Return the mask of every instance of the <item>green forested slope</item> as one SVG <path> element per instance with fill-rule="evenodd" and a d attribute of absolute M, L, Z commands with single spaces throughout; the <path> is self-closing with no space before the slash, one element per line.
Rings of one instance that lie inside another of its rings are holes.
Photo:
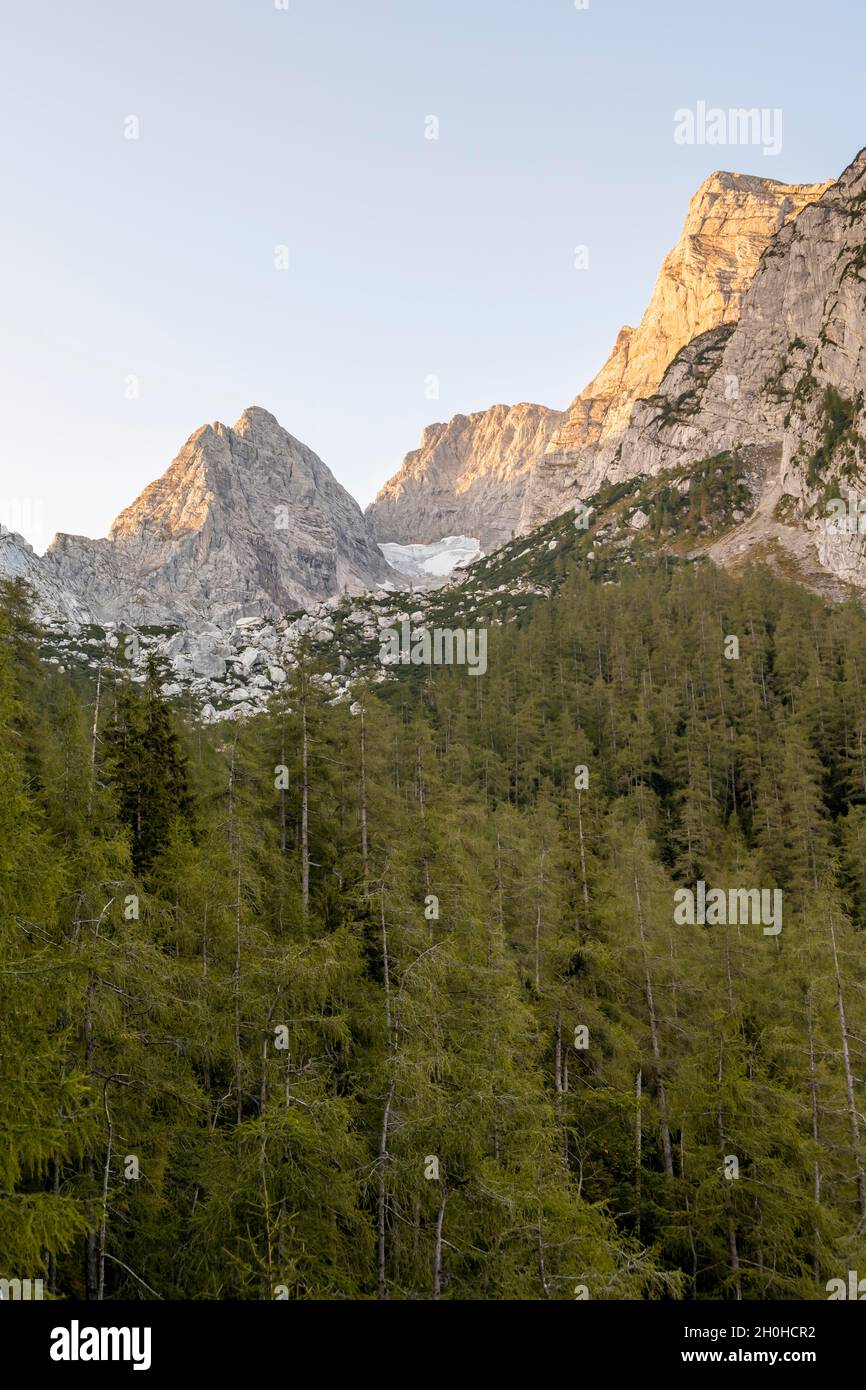
<path fill-rule="evenodd" d="M 395 682 L 360 693 L 358 706 L 328 705 L 307 670 L 296 672 L 270 713 L 244 725 L 189 726 L 160 699 L 158 672 L 146 686 L 102 684 L 95 742 L 93 690 L 75 691 L 38 662 L 19 592 L 5 588 L 0 631 L 0 1065 L 0 1274 L 46 1278 L 57 1297 L 228 1298 L 826 1298 L 826 1282 L 866 1262 L 863 1111 L 866 986 L 866 617 L 855 606 L 834 608 L 758 569 L 736 580 L 705 566 L 635 566 L 611 584 L 568 573 L 555 594 L 489 632 L 488 673 L 410 668 Z M 784 928 L 775 938 L 755 926 L 675 926 L 673 892 L 697 882 L 784 890 Z M 725 659 L 725 636 L 739 636 L 739 659 Z"/>

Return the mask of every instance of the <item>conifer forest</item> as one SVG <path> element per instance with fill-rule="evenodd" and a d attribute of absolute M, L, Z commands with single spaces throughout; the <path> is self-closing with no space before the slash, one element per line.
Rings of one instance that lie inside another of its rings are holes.
<path fill-rule="evenodd" d="M 295 1377 L 299 1351 L 317 1379 L 416 1373 L 399 1337 L 437 1334 L 420 1370 L 440 1382 L 465 1358 L 445 1338 L 461 1321 L 487 1381 L 516 1347 L 568 1346 L 578 1373 L 633 1387 L 687 1365 L 807 1364 L 837 1386 L 863 1359 L 857 1310 L 866 1286 L 866 5 L 844 0 L 661 0 L 160 0 L 40 5 L 0 0 L 0 165 L 8 203 L 0 237 L 0 1367 L 35 1390 L 43 1378 L 148 1372 L 199 1387 Z"/>
<path fill-rule="evenodd" d="M 551 596 L 489 630 L 489 670 L 473 681 L 461 667 L 405 667 L 389 683 L 358 682 L 353 703 L 326 700 L 311 653 L 257 718 L 204 728 L 179 701 L 165 698 L 155 660 L 137 681 L 119 666 L 94 678 L 44 663 L 24 584 L 4 582 L 0 623 L 0 1030 L 0 1243 L 8 1269 L 43 1274 L 49 1295 L 69 1299 L 575 1299 L 779 1300 L 825 1298 L 828 1279 L 865 1261 L 866 1143 L 862 1105 L 866 1018 L 866 618 L 857 604 L 832 605 L 758 566 L 734 578 L 708 565 L 640 566 L 607 585 L 571 568 Z M 770 886 L 784 895 L 783 927 L 675 920 L 676 893 L 697 884 Z M 726 633 L 740 633 L 739 660 L 724 657 Z"/>

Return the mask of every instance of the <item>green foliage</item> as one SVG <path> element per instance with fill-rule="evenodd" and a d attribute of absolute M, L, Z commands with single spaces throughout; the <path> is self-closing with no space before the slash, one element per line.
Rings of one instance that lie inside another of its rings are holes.
<path fill-rule="evenodd" d="M 335 706 L 306 659 L 260 718 L 196 729 L 167 709 L 155 668 L 143 685 L 102 683 L 98 715 L 93 703 L 39 663 L 24 594 L 13 587 L 0 596 L 0 967 L 5 1005 L 0 1021 L 0 1240 L 8 1278 L 46 1274 L 52 1295 L 83 1298 L 499 1299 L 648 1298 L 812 1298 L 864 1258 L 863 1040 L 866 1035 L 866 699 L 866 617 L 853 605 L 835 608 L 756 569 L 735 580 L 707 566 L 634 565 L 599 583 L 587 558 L 596 541 L 563 517 L 532 540 L 553 594 L 523 597 L 520 618 L 491 628 L 485 677 L 457 668 L 412 668 Z M 674 891 L 702 879 L 713 885 L 781 888 L 784 928 L 675 926 Z M 699 524 L 739 498 L 736 459 L 710 460 L 675 506 Z M 469 583 L 503 584 L 503 566 L 519 571 L 524 540 L 498 553 Z M 649 498 L 640 479 L 599 499 L 609 519 Z M 739 659 L 724 658 L 725 635 L 739 635 Z M 443 593 L 441 612 L 468 599 Z M 656 492 L 661 515 L 675 500 Z"/>
<path fill-rule="evenodd" d="M 669 482 L 661 477 L 647 497 L 648 513 L 654 535 L 673 533 L 698 536 L 709 531 L 716 531 L 732 521 L 734 511 L 749 512 L 753 506 L 751 493 L 743 478 L 743 464 L 736 453 L 724 452 L 701 462 L 688 470 L 688 474 Z M 689 485 L 683 490 L 686 476 Z"/>
<path fill-rule="evenodd" d="M 843 399 L 833 385 L 827 385 L 821 405 L 822 425 L 821 443 L 808 460 L 806 478 L 810 487 L 816 487 L 833 461 L 842 458 L 841 471 L 847 477 L 857 464 L 863 445 L 863 440 L 853 426 L 862 405 L 862 397 L 853 402 Z"/>
<path fill-rule="evenodd" d="M 145 680 L 141 691 L 130 681 L 116 689 L 113 715 L 104 735 L 106 749 L 105 772 L 118 791 L 120 818 L 130 830 L 133 868 L 137 874 L 149 868 L 175 817 L 189 817 L 193 802 L 188 789 L 186 763 L 170 713 L 159 692 L 165 678 L 152 657 L 148 663 Z"/>

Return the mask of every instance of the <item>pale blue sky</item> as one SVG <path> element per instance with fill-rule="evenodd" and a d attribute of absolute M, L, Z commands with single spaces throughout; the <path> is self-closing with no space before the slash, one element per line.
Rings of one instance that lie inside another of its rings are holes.
<path fill-rule="evenodd" d="M 363 505 L 396 469 L 426 423 L 503 402 L 534 400 L 562 408 L 600 366 L 621 324 L 639 320 L 663 254 L 676 239 L 692 192 L 717 167 L 806 182 L 837 175 L 866 141 L 863 8 L 853 0 L 729 0 L 722 6 L 691 0 L 591 0 L 585 12 L 566 0 L 292 0 L 284 11 L 269 0 L 1 0 L 0 155 L 4 192 L 0 247 L 0 502 L 19 501 L 25 534 L 41 549 L 56 529 L 102 535 L 118 511 L 164 469 L 193 428 L 212 419 L 232 423 L 248 404 L 263 405 L 319 454 Z M 682 147 L 673 140 L 674 111 L 703 100 L 712 106 L 782 108 L 784 149 L 774 158 L 753 147 Z M 274 269 L 274 247 L 289 245 L 289 270 Z M 573 268 L 577 244 L 590 247 L 589 270 Z M 439 141 L 424 139 L 427 116 L 440 119 Z M 141 121 L 138 141 L 123 138 L 129 115 Z M 139 399 L 124 397 L 129 375 L 139 378 Z M 425 382 L 439 377 L 439 400 L 426 399 Z"/>

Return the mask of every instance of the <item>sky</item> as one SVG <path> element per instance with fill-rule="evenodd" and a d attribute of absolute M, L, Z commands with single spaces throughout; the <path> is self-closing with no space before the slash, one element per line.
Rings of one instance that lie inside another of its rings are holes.
<path fill-rule="evenodd" d="M 802 183 L 837 176 L 866 142 L 866 9 L 851 0 L 729 0 L 722 6 L 671 0 L 430 0 L 0 0 L 0 170 L 0 518 L 42 551 L 56 530 L 99 536 L 205 421 L 233 423 L 248 405 L 261 405 L 320 455 L 362 506 L 394 472 L 428 423 L 502 402 L 535 401 L 562 409 L 599 369 L 621 325 L 639 321 L 663 256 L 679 235 L 690 197 L 708 173 L 724 168 Z M 675 112 L 706 106 L 781 111 L 781 150 L 769 154 L 760 144 L 679 144 Z"/>

